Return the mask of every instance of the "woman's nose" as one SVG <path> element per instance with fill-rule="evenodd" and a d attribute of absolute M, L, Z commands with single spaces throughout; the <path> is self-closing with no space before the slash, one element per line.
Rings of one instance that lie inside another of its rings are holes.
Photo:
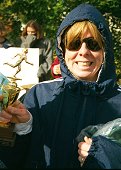
<path fill-rule="evenodd" d="M 82 55 L 86 54 L 90 51 L 89 50 L 87 47 L 85 42 L 83 42 L 79 50 L 79 54 Z"/>
<path fill-rule="evenodd" d="M 30 31 L 26 33 L 29 34 L 29 35 L 33 33 Z"/>
<path fill-rule="evenodd" d="M 31 35 L 35 35 L 37 33 L 34 31 L 27 31 L 27 34 Z"/>

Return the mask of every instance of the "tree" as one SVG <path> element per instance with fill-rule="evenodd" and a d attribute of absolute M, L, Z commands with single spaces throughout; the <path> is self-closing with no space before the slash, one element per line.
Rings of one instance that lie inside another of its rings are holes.
<path fill-rule="evenodd" d="M 45 35 L 52 40 L 53 44 L 54 49 L 56 33 L 59 25 L 68 12 L 81 3 L 89 3 L 95 6 L 100 10 L 102 14 L 104 14 L 110 26 L 110 30 L 112 31 L 114 43 L 114 49 L 116 61 L 117 71 L 117 75 L 121 74 L 121 56 L 120 58 L 121 50 L 121 20 L 121 1 L 117 0 L 87 0 L 36 0 L 20 0 L 22 1 L 14 0 L 1 0 L 0 6 L 0 10 L 1 12 L 0 17 L 6 24 L 11 25 L 12 25 L 12 32 L 8 35 L 10 35 L 9 38 L 13 41 L 15 45 L 19 45 L 18 40 L 17 42 L 18 37 L 20 37 L 21 32 L 20 27 L 21 29 L 21 24 L 25 24 L 28 20 L 32 19 L 36 19 L 43 27 Z"/>

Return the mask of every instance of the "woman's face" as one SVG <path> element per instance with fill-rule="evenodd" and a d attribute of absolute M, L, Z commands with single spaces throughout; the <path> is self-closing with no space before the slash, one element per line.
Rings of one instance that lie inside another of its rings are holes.
<path fill-rule="evenodd" d="M 36 30 L 35 29 L 31 27 L 27 27 L 27 34 L 30 35 L 35 35 L 36 34 Z"/>
<path fill-rule="evenodd" d="M 81 46 L 77 51 L 66 49 L 65 50 L 65 61 L 68 68 L 75 77 L 75 78 L 88 81 L 96 81 L 98 74 L 98 72 L 103 62 L 104 55 L 104 51 L 101 49 L 97 51 L 92 51 L 88 49 L 85 42 L 83 42 Z M 84 34 L 84 39 L 87 38 L 93 37 L 90 31 L 86 30 Z"/>

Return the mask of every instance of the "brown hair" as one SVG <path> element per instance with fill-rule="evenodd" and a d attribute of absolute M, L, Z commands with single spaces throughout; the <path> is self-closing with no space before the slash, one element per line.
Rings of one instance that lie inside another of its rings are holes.
<path fill-rule="evenodd" d="M 64 45 L 62 45 L 63 50 L 65 51 L 64 47 L 65 48 L 68 47 L 71 42 L 75 40 L 79 37 L 81 40 L 85 37 L 83 37 L 85 30 L 87 30 L 87 29 L 91 32 L 93 37 L 98 43 L 101 48 L 104 48 L 104 42 L 102 37 L 98 29 L 97 28 L 92 22 L 86 20 L 84 21 L 80 21 L 75 23 L 71 26 L 65 30 L 65 32 L 62 39 L 63 39 Z"/>
<path fill-rule="evenodd" d="M 26 25 L 22 33 L 22 36 L 26 36 L 27 34 L 27 28 L 30 27 L 35 29 L 37 37 L 37 39 L 43 38 L 43 32 L 41 26 L 34 20 L 30 20 Z"/>

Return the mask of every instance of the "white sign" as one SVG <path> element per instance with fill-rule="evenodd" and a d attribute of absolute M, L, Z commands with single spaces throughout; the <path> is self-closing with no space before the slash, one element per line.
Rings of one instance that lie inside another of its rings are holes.
<path fill-rule="evenodd" d="M 22 48 L 11 47 L 7 49 L 1 48 L 0 49 L 0 71 L 4 76 L 9 77 L 13 77 L 17 79 L 16 82 L 18 85 L 19 86 L 30 86 L 38 83 L 39 81 L 37 76 L 37 72 L 39 68 L 39 49 L 37 48 L 27 48 L 27 53 L 23 53 L 25 52 L 24 50 L 26 49 Z M 9 80 L 11 81 L 10 78 Z"/>

